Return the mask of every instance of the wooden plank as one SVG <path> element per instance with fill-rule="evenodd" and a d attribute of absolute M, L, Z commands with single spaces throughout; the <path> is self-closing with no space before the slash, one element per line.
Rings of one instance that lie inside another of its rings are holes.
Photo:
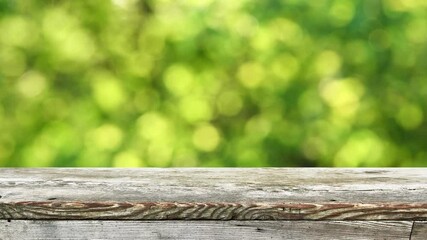
<path fill-rule="evenodd" d="M 427 238 L 427 222 L 422 222 L 416 221 L 414 224 L 411 235 L 411 240 L 426 240 Z"/>
<path fill-rule="evenodd" d="M 344 202 L 353 202 L 356 198 L 359 202 L 368 203 L 374 203 L 381 202 L 385 203 L 402 201 L 410 203 L 425 202 L 427 194 L 427 168 L 403 169 L 364 169 L 296 168 L 268 168 L 264 169 L 252 168 L 227 168 L 193 169 L 189 168 L 177 169 L 77 169 L 57 168 L 39 169 L 7 168 L 0 170 L 0 179 L 1 201 L 45 201 L 51 198 L 69 201 L 100 201 L 155 202 L 159 201 L 168 202 L 209 202 L 213 199 L 217 202 L 274 202 L 285 199 L 289 202 L 311 202 L 315 203 L 335 201 Z"/>
<path fill-rule="evenodd" d="M 150 220 L 193 219 L 228 220 L 387 220 L 427 220 L 427 168 L 408 169 L 371 169 L 273 168 L 229 169 L 225 168 L 207 169 L 79 169 L 11 169 L 0 169 L 0 219 L 107 219 Z"/>
<path fill-rule="evenodd" d="M 116 219 L 127 220 L 400 220 L 427 219 L 427 204 L 415 205 L 399 204 L 368 204 L 336 203 L 331 204 L 291 203 L 266 204 L 260 203 L 247 204 L 231 203 L 177 203 L 169 202 L 165 203 L 159 202 L 133 203 L 89 202 L 63 202 L 53 201 L 49 202 L 26 202 L 0 203 L 0 219 L 99 219 L 112 220 Z"/>
<path fill-rule="evenodd" d="M 409 239 L 412 223 L 408 221 L 385 222 L 373 221 L 324 221 L 320 222 L 306 221 L 161 221 L 148 222 L 134 221 L 14 221 L 9 222 L 2 220 L 0 224 L 0 239 L 4 240 L 13 239 L 136 239 L 228 239 L 232 240 L 239 239 L 296 239 L 319 240 L 342 239 L 348 240 L 355 239 Z"/>

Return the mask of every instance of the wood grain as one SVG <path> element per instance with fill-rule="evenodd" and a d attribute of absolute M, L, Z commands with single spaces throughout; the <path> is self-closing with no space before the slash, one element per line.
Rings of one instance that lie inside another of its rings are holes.
<path fill-rule="evenodd" d="M 232 240 L 239 239 L 291 239 L 320 240 L 341 239 L 345 240 L 390 239 L 396 240 L 403 239 L 409 239 L 412 223 L 407 221 L 386 222 L 370 221 L 325 221 L 321 222 L 305 221 L 164 221 L 160 222 L 156 221 L 13 221 L 9 222 L 2 220 L 0 224 L 0 239 L 4 240 L 19 239 L 41 239 L 45 240 L 52 239 L 228 239 Z"/>
<path fill-rule="evenodd" d="M 412 232 L 410 240 L 426 240 L 427 238 L 427 222 L 417 222 L 419 221 L 415 222 L 413 228 L 412 227 Z"/>
<path fill-rule="evenodd" d="M 67 219 L 184 220 L 427 220 L 427 169 L 365 169 L 273 168 L 229 169 L 225 168 L 207 169 L 81 169 L 11 169 L 0 169 L 0 219 Z"/>
<path fill-rule="evenodd" d="M 4 203 L 0 204 L 0 219 L 102 219 L 111 220 L 115 219 L 130 220 L 402 220 L 427 219 L 427 204 L 367 204 L 333 203 L 321 204 L 299 203 L 263 203 L 244 204 L 234 203 L 197 203 L 149 202 L 145 203 L 77 202 L 64 202 L 53 201 L 49 202 L 24 202 Z"/>

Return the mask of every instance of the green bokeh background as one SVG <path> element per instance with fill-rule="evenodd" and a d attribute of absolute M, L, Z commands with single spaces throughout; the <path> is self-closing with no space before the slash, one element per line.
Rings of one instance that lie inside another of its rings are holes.
<path fill-rule="evenodd" d="M 417 0 L 205 0 L 0 0 L 0 166 L 44 166 L 121 167 L 154 166 L 162 167 L 197 166 L 427 166 L 427 127 L 426 123 L 427 87 L 427 0 Z"/>

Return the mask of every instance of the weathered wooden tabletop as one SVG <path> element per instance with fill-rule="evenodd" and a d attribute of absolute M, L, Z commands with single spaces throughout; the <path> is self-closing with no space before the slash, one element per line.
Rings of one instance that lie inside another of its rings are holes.
<path fill-rule="evenodd" d="M 78 169 L 74 168 L 26 169 L 6 168 L 0 170 L 0 239 L 161 239 L 165 238 L 182 239 L 386 239 L 427 239 L 427 168 L 406 169 L 373 169 L 287 168 L 238 168 L 122 169 Z"/>

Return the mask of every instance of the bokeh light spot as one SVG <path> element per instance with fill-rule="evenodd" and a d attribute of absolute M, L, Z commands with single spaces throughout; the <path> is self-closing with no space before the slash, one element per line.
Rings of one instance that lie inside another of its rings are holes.
<path fill-rule="evenodd" d="M 31 71 L 26 73 L 18 80 L 17 84 L 17 88 L 20 93 L 25 97 L 31 98 L 40 95 L 46 88 L 47 82 L 45 78 L 41 73 L 33 71 Z"/>
<path fill-rule="evenodd" d="M 193 86 L 194 86 L 194 75 L 189 68 L 184 65 L 180 65 L 177 64 L 170 66 L 166 71 L 164 75 L 164 81 L 166 86 L 169 91 L 178 96 L 182 96 L 188 94 Z"/>
<path fill-rule="evenodd" d="M 198 149 L 202 151 L 210 152 L 215 150 L 218 146 L 220 142 L 220 135 L 217 129 L 213 126 L 209 124 L 205 124 L 198 127 L 197 127 L 193 134 L 192 138 L 194 146 Z"/>
<path fill-rule="evenodd" d="M 144 165 L 143 161 L 133 152 L 131 151 L 123 151 L 125 152 L 121 152 L 114 157 L 113 163 L 113 167 L 143 167 Z"/>
<path fill-rule="evenodd" d="M 375 133 L 370 130 L 362 130 L 352 134 L 348 140 L 335 156 L 334 162 L 335 166 L 357 167 L 364 166 L 368 166 L 377 165 L 383 161 L 384 153 L 386 149 L 384 145 L 383 140 L 378 137 Z"/>
<path fill-rule="evenodd" d="M 350 0 L 334 0 L 331 7 L 329 13 L 331 20 L 331 24 L 335 26 L 341 27 L 346 25 L 353 19 L 355 10 L 354 7 L 354 1 Z"/>
<path fill-rule="evenodd" d="M 95 45 L 92 40 L 92 39 L 84 29 L 79 26 L 79 20 L 73 16 L 59 8 L 55 8 L 51 9 L 48 9 L 43 20 L 43 32 L 45 37 L 54 45 L 54 49 L 56 49 L 59 57 L 63 60 L 68 60 L 85 63 L 90 60 L 95 50 Z M 66 67 L 69 65 L 64 65 L 62 66 Z"/>
<path fill-rule="evenodd" d="M 417 128 L 418 127 L 422 124 L 424 118 L 422 109 L 416 105 L 412 104 L 405 104 L 399 108 L 395 117 L 398 123 L 404 128 L 408 130 L 412 130 Z"/>
<path fill-rule="evenodd" d="M 174 150 L 173 145 L 168 142 L 153 142 L 148 146 L 147 153 L 147 157 L 146 161 L 148 166 L 153 166 L 166 167 L 170 166 L 172 158 L 173 150 Z"/>
<path fill-rule="evenodd" d="M 92 83 L 93 94 L 94 98 L 98 104 L 101 109 L 108 112 L 118 110 L 120 106 L 124 103 L 126 94 L 125 94 L 123 89 L 118 79 L 117 79 L 112 75 L 110 73 L 101 71 L 94 73 L 90 76 Z"/>
<path fill-rule="evenodd" d="M 409 40 L 414 43 L 419 44 L 426 43 L 427 39 L 427 23 L 426 19 L 419 19 L 411 21 L 405 29 L 405 33 Z"/>
<path fill-rule="evenodd" d="M 87 138 L 87 142 L 86 142 L 88 147 L 93 147 L 100 150 L 114 150 L 118 148 L 121 144 L 123 139 L 123 133 L 121 129 L 115 125 L 111 124 L 105 124 L 101 126 L 88 133 Z"/>
<path fill-rule="evenodd" d="M 1 32 L 0 37 L 0 41 L 2 44 L 15 46 L 22 47 L 29 47 L 38 40 L 38 28 L 32 24 L 29 20 L 21 16 L 13 16 L 15 17 L 4 18 L 2 21 L 0 18 L 0 26 Z"/>
<path fill-rule="evenodd" d="M 278 18 L 273 21 L 271 27 L 271 31 L 277 34 L 277 38 L 283 42 L 287 44 L 292 46 L 301 44 L 302 42 L 303 36 L 303 32 L 300 26 L 295 22 L 289 19 L 283 18 Z"/>
<path fill-rule="evenodd" d="M 266 137 L 269 133 L 271 129 L 271 125 L 270 121 L 262 116 L 254 116 L 256 117 L 252 117 L 249 121 L 248 120 L 245 126 L 245 131 L 246 135 L 252 138 L 261 140 L 262 139 Z"/>
<path fill-rule="evenodd" d="M 187 121 L 191 123 L 198 122 L 196 121 L 210 120 L 212 116 L 212 109 L 208 101 L 204 98 L 191 95 L 188 95 L 182 99 L 179 103 L 179 110 L 182 117 Z"/>
<path fill-rule="evenodd" d="M 217 105 L 219 113 L 226 116 L 233 116 L 239 113 L 242 108 L 243 104 L 242 99 L 238 92 L 234 91 L 226 91 L 222 93 L 221 93 L 218 98 Z"/>
<path fill-rule="evenodd" d="M 315 69 L 317 74 L 321 77 L 327 77 L 335 75 L 340 69 L 341 67 L 342 62 L 341 58 L 336 52 L 328 50 L 322 52 L 317 56 L 315 64 Z"/>
<path fill-rule="evenodd" d="M 162 140 L 168 136 L 170 136 L 172 132 L 171 131 L 171 127 L 169 121 L 164 117 L 160 114 L 155 112 L 148 112 L 141 116 L 137 121 L 138 133 L 144 138 L 148 140 L 155 140 L 157 139 Z"/>
<path fill-rule="evenodd" d="M 321 96 L 326 102 L 330 107 L 332 107 L 336 114 L 345 117 L 353 117 L 360 104 L 360 99 L 364 92 L 364 88 L 360 81 L 356 79 L 352 78 L 347 79 L 331 80 L 326 82 L 321 86 L 320 93 Z"/>
<path fill-rule="evenodd" d="M 3 75 L 10 77 L 17 77 L 23 74 L 27 67 L 27 61 L 26 57 L 23 52 L 13 49 L 6 49 L 2 50 L 0 47 L 0 78 L 2 74 Z"/>
<path fill-rule="evenodd" d="M 248 88 L 255 88 L 259 86 L 264 79 L 265 77 L 265 71 L 263 67 L 263 66 L 258 63 L 254 62 L 249 62 L 241 65 L 239 68 L 237 76 L 240 81 L 243 85 L 244 86 Z"/>
<path fill-rule="evenodd" d="M 238 14 L 231 19 L 232 21 L 230 25 L 231 25 L 230 31 L 234 31 L 236 32 L 243 37 L 249 37 L 253 36 L 256 32 L 258 28 L 258 23 L 257 19 L 252 16 L 248 14 Z"/>
<path fill-rule="evenodd" d="M 290 54 L 286 53 L 281 55 L 280 55 L 276 58 L 273 61 L 271 65 L 271 70 L 274 75 L 278 78 L 278 81 L 275 81 L 273 87 L 277 87 L 277 84 L 282 87 L 283 87 L 288 85 L 290 80 L 298 73 L 299 67 L 299 63 L 297 59 L 293 56 Z"/>

